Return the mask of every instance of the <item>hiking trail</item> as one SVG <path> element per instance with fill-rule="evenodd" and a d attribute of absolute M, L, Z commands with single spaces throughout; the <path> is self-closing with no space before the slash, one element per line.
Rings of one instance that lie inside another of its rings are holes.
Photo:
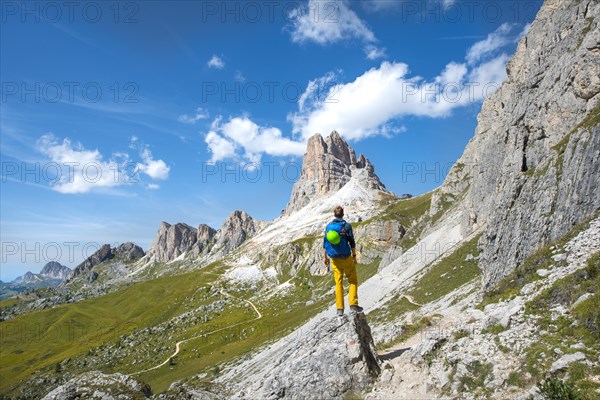
<path fill-rule="evenodd" d="M 144 370 L 129 374 L 130 375 L 136 375 L 155 370 L 169 363 L 169 361 L 179 354 L 181 344 L 198 338 L 205 337 L 224 330 L 232 328 L 239 325 L 244 324 L 255 321 L 262 318 L 263 316 L 256 306 L 249 300 L 243 300 L 251 306 L 258 316 L 252 320 L 239 322 L 216 330 L 198 335 L 179 341 L 175 343 L 175 352 L 171 355 L 163 362 L 153 367 Z M 227 293 L 220 289 L 219 291 L 222 295 L 230 297 L 237 300 L 241 300 L 240 299 Z"/>

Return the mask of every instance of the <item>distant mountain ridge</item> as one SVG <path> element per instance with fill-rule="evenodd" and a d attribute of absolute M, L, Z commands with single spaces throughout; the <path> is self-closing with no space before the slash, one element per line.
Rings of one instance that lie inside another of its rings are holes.
<path fill-rule="evenodd" d="M 10 282 L 0 282 L 0 300 L 10 297 L 26 290 L 57 286 L 64 282 L 71 273 L 71 269 L 55 261 L 51 261 L 46 264 L 38 274 L 29 271 Z"/>
<path fill-rule="evenodd" d="M 46 264 L 38 274 L 33 273 L 29 271 L 22 276 L 16 278 L 10 283 L 23 283 L 25 284 L 39 282 L 47 280 L 55 280 L 62 281 L 66 279 L 69 275 L 71 273 L 71 269 L 55 261 L 51 261 Z"/>

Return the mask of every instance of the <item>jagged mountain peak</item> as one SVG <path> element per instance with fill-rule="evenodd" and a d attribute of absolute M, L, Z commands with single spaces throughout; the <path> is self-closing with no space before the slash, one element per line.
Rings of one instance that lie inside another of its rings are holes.
<path fill-rule="evenodd" d="M 49 278 L 55 279 L 59 279 L 63 280 L 67 278 L 71 272 L 71 269 L 55 261 L 50 261 L 44 266 L 39 274 Z"/>
<path fill-rule="evenodd" d="M 287 215 L 292 213 L 307 205 L 313 199 L 339 190 L 350 181 L 353 176 L 366 172 L 364 183 L 367 188 L 382 191 L 387 191 L 384 185 L 374 171 L 374 167 L 362 153 L 357 160 L 355 151 L 343 138 L 337 131 L 333 131 L 324 139 L 320 134 L 316 134 L 309 138 L 307 145 L 307 150 L 304 156 L 300 178 L 294 185 L 290 200 L 283 213 Z"/>
<path fill-rule="evenodd" d="M 197 229 L 185 223 L 177 223 L 173 225 L 163 221 L 160 226 L 146 258 L 147 261 L 170 262 L 182 256 L 199 257 L 217 257 L 226 255 L 238 247 L 249 237 L 255 234 L 263 224 L 259 221 L 255 221 L 246 211 L 234 210 L 224 221 L 220 229 L 216 230 L 205 224 L 200 224 Z"/>
<path fill-rule="evenodd" d="M 67 282 L 71 281 L 78 276 L 83 275 L 90 271 L 98 265 L 106 261 L 111 260 L 116 257 L 119 260 L 127 262 L 135 261 L 144 256 L 145 254 L 142 248 L 131 242 L 126 242 L 115 248 L 111 248 L 110 244 L 104 244 L 94 253 L 76 267 L 69 275 Z"/>

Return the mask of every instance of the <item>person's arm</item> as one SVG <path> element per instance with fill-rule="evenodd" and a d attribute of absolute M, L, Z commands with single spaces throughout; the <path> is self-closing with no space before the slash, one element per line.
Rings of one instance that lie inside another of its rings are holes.
<path fill-rule="evenodd" d="M 348 222 L 347 225 L 347 238 L 350 246 L 354 253 L 356 245 L 351 225 Z"/>
<path fill-rule="evenodd" d="M 348 223 L 347 232 L 348 230 L 348 241 L 351 248 L 352 255 L 356 262 L 356 245 L 351 225 Z"/>
<path fill-rule="evenodd" d="M 329 264 L 329 258 L 328 258 L 326 250 L 325 249 L 323 250 L 324 264 L 328 266 Z"/>

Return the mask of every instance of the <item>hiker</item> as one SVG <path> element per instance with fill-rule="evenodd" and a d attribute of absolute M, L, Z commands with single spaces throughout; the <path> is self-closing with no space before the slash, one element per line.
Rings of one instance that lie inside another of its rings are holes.
<path fill-rule="evenodd" d="M 324 246 L 324 261 L 325 265 L 329 265 L 331 258 L 331 267 L 333 271 L 336 290 L 336 298 L 337 316 L 344 315 L 343 277 L 345 274 L 348 279 L 349 285 L 348 299 L 350 306 L 350 310 L 354 312 L 360 312 L 364 309 L 358 305 L 356 261 L 356 255 L 355 242 L 351 225 L 343 219 L 344 211 L 341 206 L 337 206 L 334 210 L 334 219 L 326 226 L 323 248 Z"/>

